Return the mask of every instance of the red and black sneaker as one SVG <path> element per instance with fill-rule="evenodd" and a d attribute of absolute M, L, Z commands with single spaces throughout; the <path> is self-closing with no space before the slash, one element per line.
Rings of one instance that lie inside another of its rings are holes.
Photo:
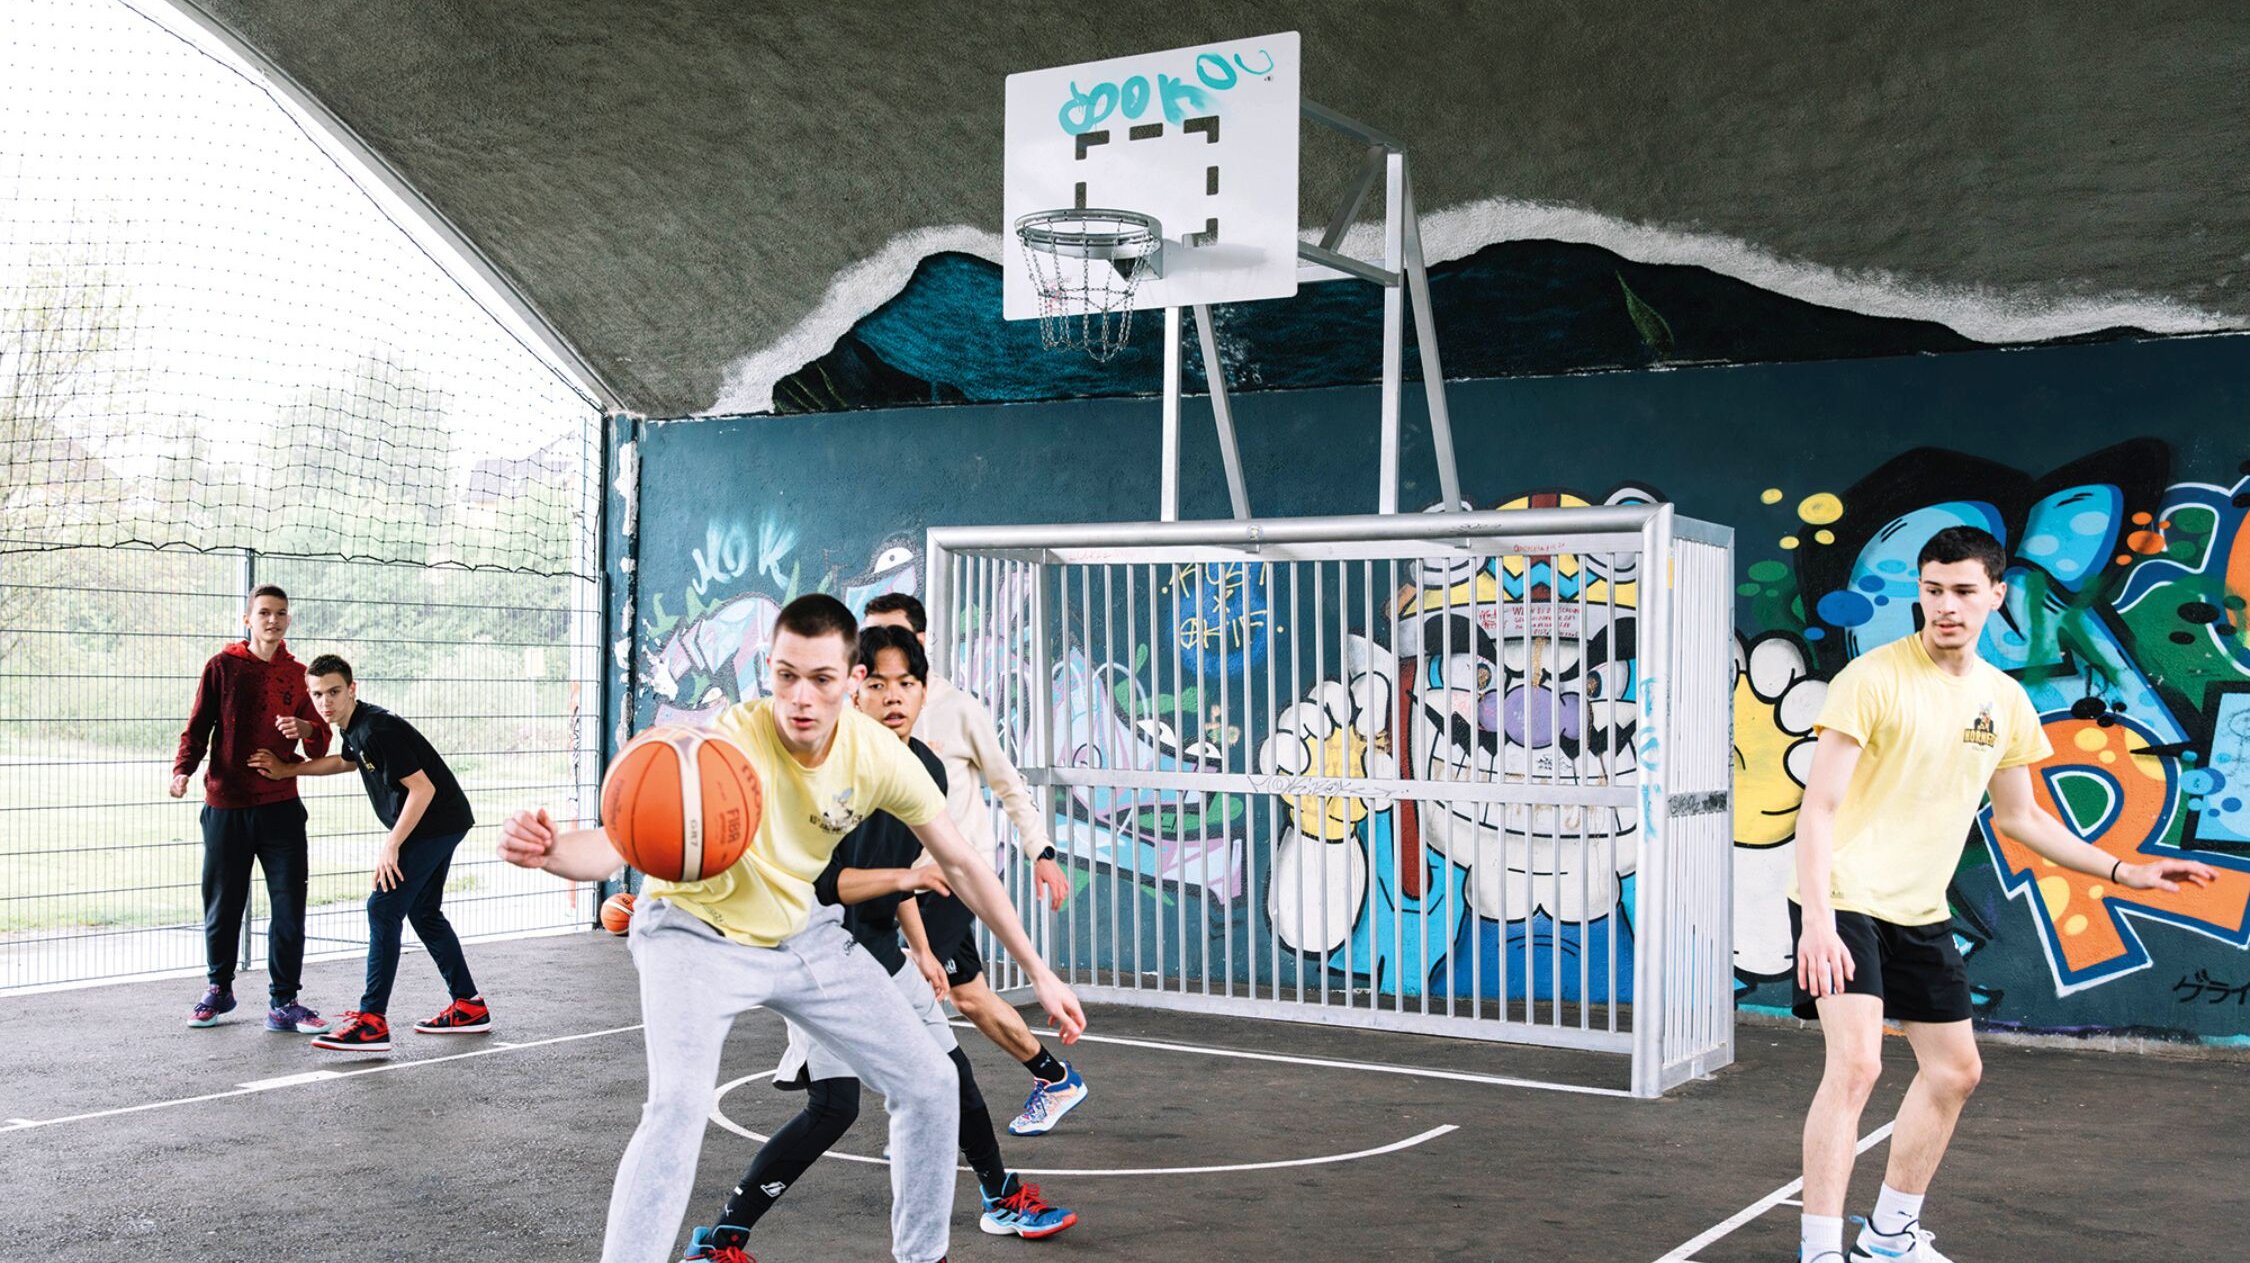
<path fill-rule="evenodd" d="M 389 1051 L 391 1047 L 389 1026 L 383 1014 L 344 1012 L 335 1029 L 313 1039 L 310 1046 L 321 1049 L 361 1052 Z"/>
<path fill-rule="evenodd" d="M 493 1025 L 487 1005 L 479 998 L 455 1000 L 436 1016 L 417 1022 L 413 1028 L 418 1034 L 491 1033 Z"/>

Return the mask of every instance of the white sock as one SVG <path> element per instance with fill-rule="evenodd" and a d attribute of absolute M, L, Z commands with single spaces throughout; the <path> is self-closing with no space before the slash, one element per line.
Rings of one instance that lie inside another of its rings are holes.
<path fill-rule="evenodd" d="M 1825 1254 L 1841 1258 L 1843 1254 L 1843 1219 L 1839 1216 L 1819 1216 L 1805 1213 L 1801 1218 L 1801 1259 L 1806 1263 L 1813 1263 Z"/>
<path fill-rule="evenodd" d="M 1874 1232 L 1883 1235 L 1898 1235 L 1919 1221 L 1925 1195 L 1911 1195 L 1899 1192 L 1886 1183 L 1882 1185 L 1875 1210 L 1869 1222 Z"/>

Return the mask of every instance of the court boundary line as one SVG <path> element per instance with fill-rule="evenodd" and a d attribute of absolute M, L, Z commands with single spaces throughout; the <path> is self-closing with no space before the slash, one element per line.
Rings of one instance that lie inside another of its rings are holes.
<path fill-rule="evenodd" d="M 1301 1056 L 1168 1041 L 1086 1034 L 1079 1041 L 1230 1058 L 1350 1070 L 1594 1096 L 1634 1099 L 1630 1090 L 1555 1083 L 1546 1081 L 1408 1065 L 1401 1063 L 1362 1062 L 1343 1059 Z M 947 1024 L 963 1031 L 976 1029 L 971 1022 L 955 1019 Z"/>
<path fill-rule="evenodd" d="M 492 1045 L 463 1052 L 339 1070 L 321 1069 L 247 1082 L 226 1090 L 40 1120 L 14 1119 L 0 1126 L 0 1136 L 68 1124 L 311 1085 L 419 1067 L 497 1055 L 502 1053 L 568 1043 L 643 1029 L 641 1023 L 632 1025 L 554 1037 L 538 1041 Z"/>
<path fill-rule="evenodd" d="M 1726 1237 L 1782 1204 L 1802 1204 L 1791 1202 L 1802 1189 L 1804 1179 L 1800 1176 L 1754 1202 L 1732 1216 L 1658 1258 L 1654 1263 L 1698 1263 L 1693 1257 L 1696 1252 Z M 1855 1158 L 1890 1137 L 1896 1125 L 1895 1118 L 1859 1140 L 1854 1151 Z"/>
<path fill-rule="evenodd" d="M 71 1124 L 293 1088 L 556 1045 L 642 1030 L 643 1024 L 635 1024 L 523 1042 L 494 1041 L 484 1047 L 458 1053 L 343 1069 L 319 1068 L 242 1083 L 224 1090 L 44 1119 L 17 1118 L 0 1121 L 0 1136 Z M 1603 1097 L 1632 1099 L 1628 1090 L 1553 1083 L 1537 1080 L 1400 1064 L 1302 1056 L 1169 1041 L 1089 1034 L 1081 1037 L 1082 1042 L 1228 1058 Z M 975 1028 L 962 1019 L 948 1024 L 964 1030 Z"/>

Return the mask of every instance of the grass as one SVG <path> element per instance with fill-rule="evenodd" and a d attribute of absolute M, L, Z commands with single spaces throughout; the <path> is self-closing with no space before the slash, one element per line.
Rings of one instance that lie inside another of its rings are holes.
<path fill-rule="evenodd" d="M 182 800 L 168 797 L 169 753 L 59 746 L 36 752 L 0 753 L 0 935 L 77 928 L 134 928 L 201 923 L 200 775 Z M 308 813 L 311 876 L 308 903 L 313 906 L 365 899 L 383 834 L 355 774 L 302 782 Z M 480 827 L 464 845 L 446 887 L 449 894 L 475 890 L 483 879 L 477 870 L 492 864 L 488 830 L 509 811 L 535 803 L 565 806 L 571 776 L 566 756 L 550 755 L 465 760 L 452 764 L 471 799 Z M 262 880 L 253 879 L 253 909 L 262 916 L 266 905 Z"/>

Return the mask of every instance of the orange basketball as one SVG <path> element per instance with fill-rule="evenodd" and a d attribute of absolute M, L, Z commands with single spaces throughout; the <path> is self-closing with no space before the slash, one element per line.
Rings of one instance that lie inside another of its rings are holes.
<path fill-rule="evenodd" d="M 599 919 L 603 928 L 614 934 L 622 936 L 628 933 L 636 896 L 629 892 L 621 892 L 609 897 L 601 906 Z"/>
<path fill-rule="evenodd" d="M 606 836 L 631 866 L 660 880 L 693 882 L 718 875 L 740 858 L 759 824 L 763 806 L 762 789 L 755 770 L 733 742 L 689 727 L 662 726 L 640 733 L 622 749 L 604 778 L 601 815 Z"/>

